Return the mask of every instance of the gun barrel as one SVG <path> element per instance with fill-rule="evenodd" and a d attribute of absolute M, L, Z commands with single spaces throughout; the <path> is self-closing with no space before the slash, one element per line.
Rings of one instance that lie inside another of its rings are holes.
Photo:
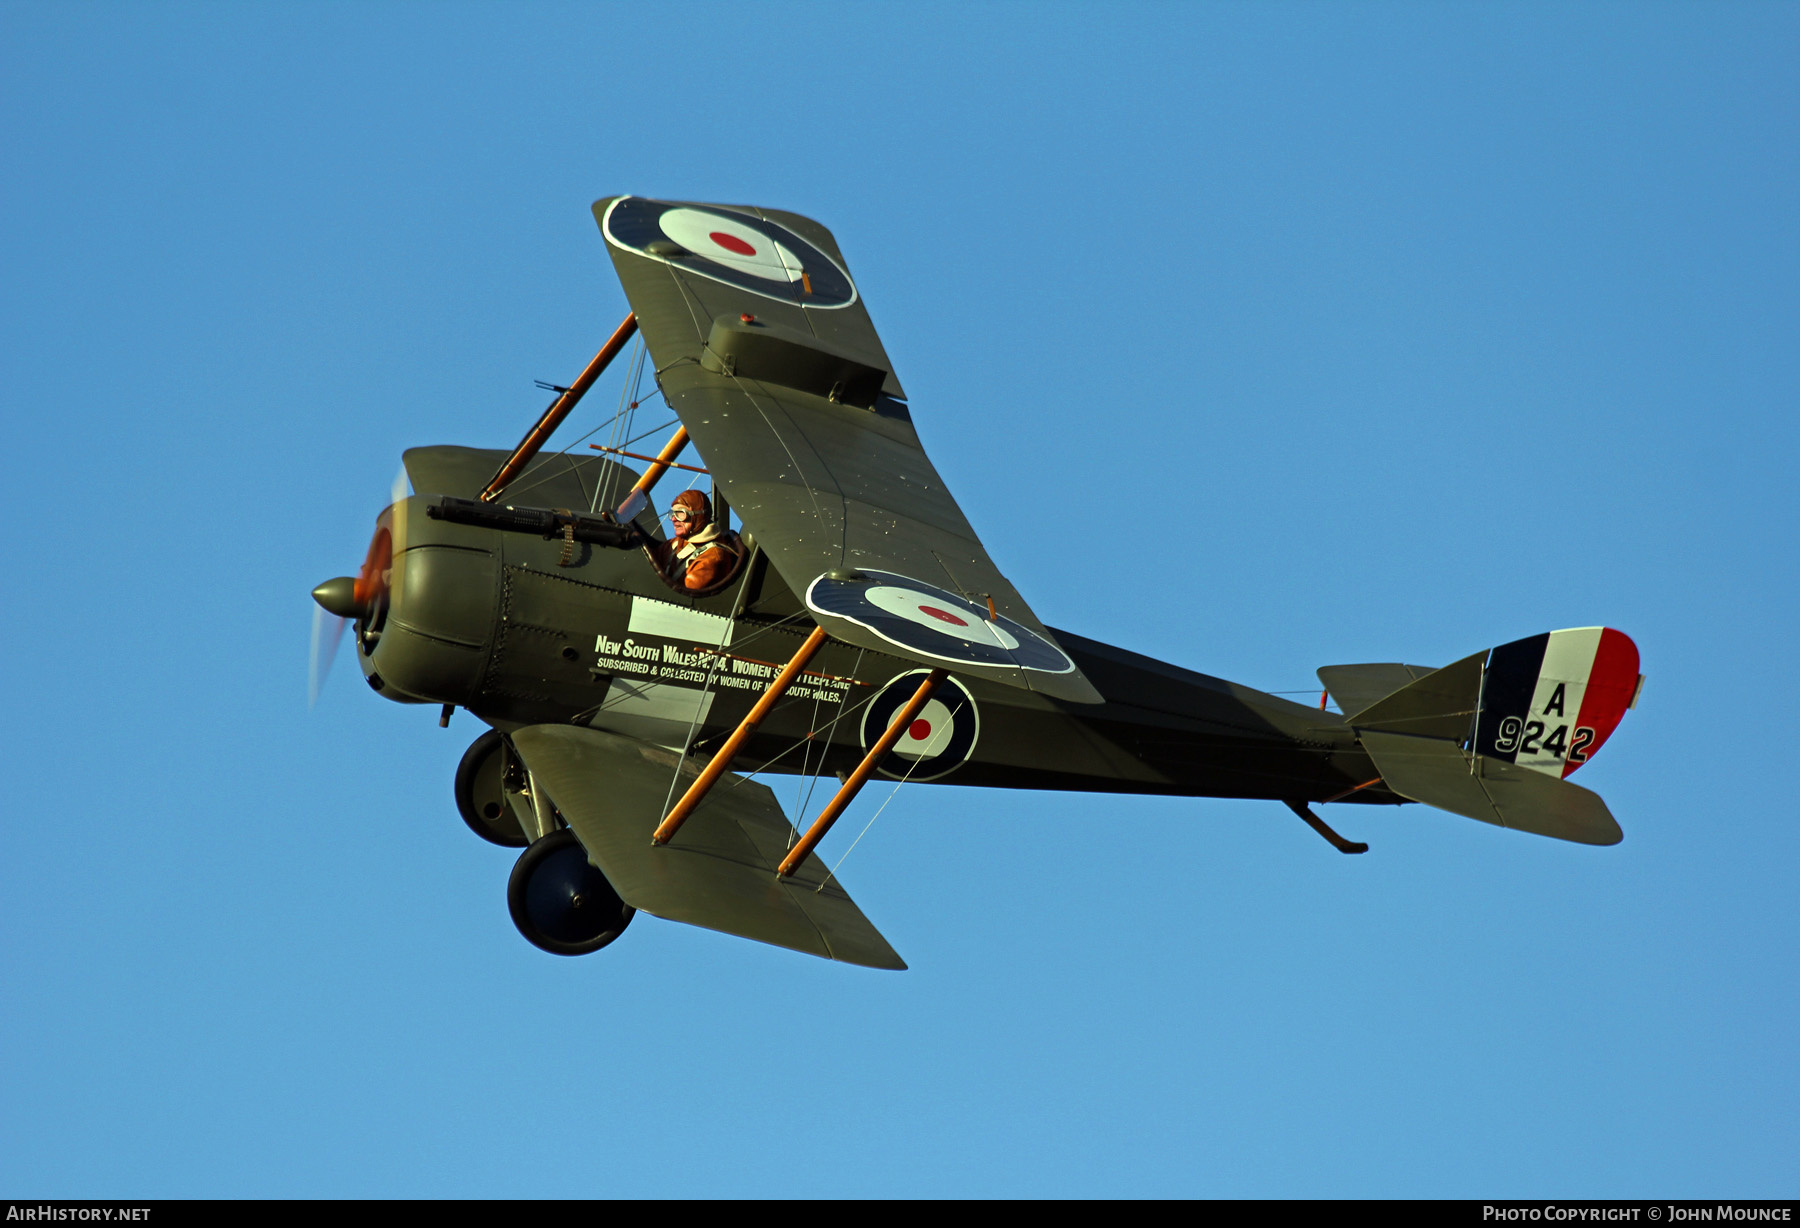
<path fill-rule="evenodd" d="M 642 545 L 643 535 L 635 526 L 565 510 L 495 505 L 474 500 L 445 496 L 426 507 L 427 517 L 448 522 L 509 532 L 528 533 L 548 539 L 571 535 L 574 541 L 613 548 L 630 549 Z"/>

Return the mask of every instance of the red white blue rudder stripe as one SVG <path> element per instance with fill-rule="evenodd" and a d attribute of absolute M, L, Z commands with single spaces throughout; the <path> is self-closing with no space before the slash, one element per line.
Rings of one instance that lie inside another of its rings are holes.
<path fill-rule="evenodd" d="M 1638 649 L 1628 636 L 1612 628 L 1591 627 L 1556 631 L 1529 637 L 1491 649 L 1483 676 L 1475 740 L 1475 753 L 1560 778 L 1569 776 L 1598 751 L 1635 701 L 1640 682 Z"/>

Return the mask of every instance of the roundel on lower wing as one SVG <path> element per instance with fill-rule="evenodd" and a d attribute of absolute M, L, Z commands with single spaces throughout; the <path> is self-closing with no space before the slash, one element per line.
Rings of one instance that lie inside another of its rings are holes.
<path fill-rule="evenodd" d="M 979 735 L 979 711 L 971 694 L 955 678 L 945 678 L 917 716 L 912 721 L 877 769 L 889 778 L 921 781 L 937 779 L 956 769 L 970 757 Z M 929 671 L 919 670 L 898 675 L 879 691 L 866 706 L 861 727 L 861 743 L 865 752 L 877 742 L 916 691 Z"/>
<path fill-rule="evenodd" d="M 604 236 L 614 245 L 708 278 L 786 302 L 817 308 L 843 308 L 856 301 L 857 292 L 846 270 L 823 251 L 787 227 L 749 213 L 624 196 L 609 205 L 602 222 Z"/>
<path fill-rule="evenodd" d="M 1073 672 L 1074 664 L 1055 644 L 1023 625 L 1006 617 L 991 618 L 987 607 L 962 596 L 895 573 L 871 570 L 859 573 L 859 580 L 842 580 L 820 575 L 807 590 L 806 603 L 814 612 L 847 619 L 913 655 L 956 665 L 974 665 L 1024 669 L 1056 674 Z"/>

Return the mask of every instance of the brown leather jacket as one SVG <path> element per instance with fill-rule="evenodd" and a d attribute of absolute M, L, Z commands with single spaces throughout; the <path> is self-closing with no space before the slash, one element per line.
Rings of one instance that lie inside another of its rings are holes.
<path fill-rule="evenodd" d="M 715 524 L 709 524 L 683 542 L 671 541 L 652 543 L 647 546 L 662 573 L 670 582 L 689 591 L 707 590 L 727 579 L 736 565 L 742 552 L 742 546 L 736 534 Z"/>

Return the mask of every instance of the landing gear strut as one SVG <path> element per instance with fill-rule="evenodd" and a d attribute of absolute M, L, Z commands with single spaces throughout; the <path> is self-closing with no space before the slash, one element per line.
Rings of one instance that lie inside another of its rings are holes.
<path fill-rule="evenodd" d="M 622 901 L 603 874 L 588 861 L 587 854 L 571 831 L 561 828 L 533 842 L 517 861 L 508 884 L 508 905 L 515 924 L 526 940 L 543 950 L 558 955 L 581 955 L 600 949 L 619 937 L 636 912 Z"/>
<path fill-rule="evenodd" d="M 525 848 L 530 842 L 509 797 L 523 787 L 524 775 L 522 767 L 498 730 L 488 730 L 475 740 L 464 754 L 456 772 L 453 791 L 458 811 L 469 828 L 484 840 L 504 847 Z"/>

